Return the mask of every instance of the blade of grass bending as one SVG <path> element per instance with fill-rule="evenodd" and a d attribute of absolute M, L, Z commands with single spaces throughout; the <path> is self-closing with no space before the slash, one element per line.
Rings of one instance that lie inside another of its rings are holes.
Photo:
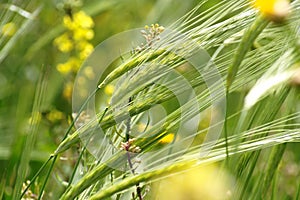
<path fill-rule="evenodd" d="M 271 199 L 269 200 L 276 200 L 278 196 L 277 190 L 278 186 L 277 183 L 278 185 L 278 170 L 276 174 L 275 172 L 275 176 L 272 182 L 273 183 L 272 186 L 272 190 Z"/>
<path fill-rule="evenodd" d="M 7 170 L 6 168 L 2 175 L 0 185 L 0 199 L 3 199 L 3 196 L 5 191 L 6 175 L 7 177 L 6 173 L 7 175 Z"/>
<path fill-rule="evenodd" d="M 79 157 L 75 165 L 71 176 L 69 180 L 69 182 L 67 188 L 71 186 L 73 180 L 75 175 L 80 162 L 84 152 L 85 151 L 87 146 L 91 139 L 93 135 L 94 134 L 92 133 L 88 139 L 81 152 L 80 153 Z M 108 107 L 106 107 L 98 123 L 100 124 L 100 123 L 105 115 L 108 109 Z M 95 132 L 93 131 L 97 128 L 96 127 L 96 125 L 94 130 L 92 131 Z"/>
<path fill-rule="evenodd" d="M 106 189 L 99 192 L 92 196 L 91 196 L 90 200 L 103 199 L 104 199 L 118 192 L 126 189 L 132 186 L 134 186 L 138 183 L 146 181 L 153 179 L 161 178 L 161 177 L 189 169 L 194 166 L 196 166 L 198 159 L 193 159 L 189 161 L 186 161 L 174 164 L 161 169 L 155 170 L 141 174 L 126 178 L 122 181 Z"/>
<path fill-rule="evenodd" d="M 297 190 L 297 194 L 295 196 L 295 200 L 299 200 L 300 198 L 300 180 L 299 183 Z"/>
<path fill-rule="evenodd" d="M 76 185 L 69 187 L 67 191 L 61 196 L 61 200 L 66 200 L 73 199 L 79 194 L 85 190 L 88 187 L 94 183 L 101 178 L 105 176 L 113 171 L 114 170 L 110 167 L 112 165 L 116 166 L 116 167 L 123 163 L 124 157 L 126 152 L 120 152 L 118 153 L 117 153 L 112 157 L 108 160 L 105 162 L 110 164 L 110 165 L 109 167 L 107 164 L 103 163 L 95 167 L 93 170 L 86 173 L 83 178 L 80 179 L 76 184 Z"/>
<path fill-rule="evenodd" d="M 20 162 L 18 166 L 17 173 L 17 177 L 15 183 L 12 199 L 20 199 L 20 195 L 22 194 L 22 186 L 25 181 L 27 172 L 29 167 L 30 159 L 30 155 L 34 147 L 38 132 L 39 124 L 40 109 L 42 104 L 44 100 L 47 84 L 47 72 L 44 71 L 44 73 L 39 78 L 37 85 L 36 93 L 34 98 L 34 102 L 32 110 L 32 114 L 31 118 L 30 127 L 25 137 L 25 142 L 20 157 Z"/>
<path fill-rule="evenodd" d="M 241 41 L 235 52 L 232 63 L 229 67 L 228 70 L 227 80 L 227 84 L 226 86 L 228 91 L 233 82 L 238 71 L 239 67 L 244 59 L 245 56 L 248 51 L 255 40 L 268 24 L 270 22 L 264 16 L 260 15 L 259 14 L 251 26 L 246 31 L 243 36 Z"/>
<path fill-rule="evenodd" d="M 121 151 L 113 155 L 106 163 L 109 163 L 109 166 L 108 165 L 108 164 L 103 163 L 99 165 L 91 171 L 86 174 L 82 179 L 67 191 L 65 193 L 60 200 L 64 200 L 73 199 L 79 194 L 92 184 L 94 184 L 98 179 L 102 178 L 112 171 L 113 171 L 113 169 L 109 167 L 110 166 L 119 166 L 122 160 L 121 159 L 127 154 L 124 154 L 126 153 Z M 149 141 L 149 137 L 147 140 L 143 141 L 146 144 L 141 144 L 137 143 L 137 146 L 141 146 L 142 149 L 146 149 L 146 147 L 150 145 L 154 141 L 160 139 L 153 138 L 153 140 Z"/>
<path fill-rule="evenodd" d="M 113 169 L 108 170 L 107 165 L 108 164 L 103 163 L 102 164 L 98 166 L 94 169 L 86 174 L 81 180 L 68 191 L 66 191 L 62 198 L 63 199 L 72 199 L 74 198 L 92 184 L 93 184 L 98 180 L 106 176 L 108 171 L 110 173 Z M 137 146 L 141 146 L 142 149 L 146 150 L 148 145 L 149 146 L 157 141 L 160 138 L 154 138 L 150 140 L 150 138 L 147 138 L 147 140 L 142 140 L 141 143 L 137 142 Z M 111 167 L 113 163 L 120 164 L 117 162 L 120 157 L 125 156 L 121 154 L 123 153 L 117 152 L 119 153 L 114 154 L 112 158 L 108 161 L 106 162 L 109 163 Z M 161 133 L 157 133 L 158 135 Z"/>
<path fill-rule="evenodd" d="M 229 89 L 234 80 L 236 75 L 238 71 L 238 69 L 244 59 L 245 56 L 251 46 L 260 33 L 264 30 L 264 28 L 268 25 L 269 21 L 265 19 L 266 18 L 261 15 L 260 14 L 249 28 L 244 34 L 240 43 L 235 52 L 232 63 L 229 67 L 228 69 L 228 73 L 226 83 L 226 97 L 227 109 L 229 106 L 229 99 L 228 97 L 229 93 Z M 226 116 L 224 124 L 224 132 L 226 148 L 226 154 L 228 159 L 228 141 L 227 143 L 228 135 L 228 130 L 227 126 L 228 124 L 227 120 L 228 114 L 228 108 L 226 111 Z"/>
<path fill-rule="evenodd" d="M 90 171 L 77 183 L 62 195 L 61 200 L 73 199 L 81 193 L 87 188 L 94 184 L 99 180 L 109 174 L 113 169 L 108 166 L 112 166 L 117 167 L 123 163 L 119 162 L 123 160 L 119 159 L 126 154 L 120 151 L 115 154 L 105 163 L 100 164 L 95 168 Z M 265 148 L 275 145 L 280 144 L 287 142 L 292 138 L 298 137 L 299 136 L 293 132 L 292 136 L 288 135 L 283 141 L 282 136 L 277 136 L 273 138 L 271 136 L 265 138 L 261 141 L 254 140 L 247 144 L 243 145 L 245 147 L 237 148 L 234 146 L 230 148 L 230 155 L 251 152 Z M 223 160 L 226 158 L 225 149 L 222 144 L 221 147 L 216 150 L 217 151 L 210 156 L 200 161 L 200 164 L 208 163 Z M 200 158 L 197 150 L 195 154 L 196 159 Z M 139 144 L 137 145 L 142 147 L 142 149 L 147 149 L 146 146 L 144 147 Z M 261 133 L 261 134 L 265 134 L 265 130 Z M 266 142 L 268 143 L 266 146 Z M 259 143 L 256 145 L 254 144 Z"/>
<path fill-rule="evenodd" d="M 227 108 L 225 113 L 224 128 L 224 132 L 225 144 L 226 158 L 225 165 L 229 164 L 228 163 L 229 154 L 228 149 L 228 121 L 229 113 L 228 109 L 229 105 L 229 92 L 230 91 L 226 90 L 226 108 Z"/>
<path fill-rule="evenodd" d="M 248 161 L 250 165 L 249 168 L 250 168 L 249 171 L 244 180 L 244 184 L 240 187 L 237 194 L 238 194 L 238 199 L 244 199 L 244 198 L 247 193 L 247 189 L 251 181 L 251 178 L 253 178 L 253 174 L 254 170 L 256 167 L 258 161 L 259 155 L 260 157 L 261 150 L 259 150 L 257 151 L 248 153 L 248 155 L 251 155 L 247 158 L 249 159 Z"/>
<path fill-rule="evenodd" d="M 253 152 L 247 153 L 242 156 L 240 161 L 238 163 L 238 169 L 237 171 L 241 174 L 244 172 L 248 165 L 246 162 L 250 162 L 250 170 L 246 176 L 245 180 L 243 185 L 241 185 L 236 188 L 238 196 L 240 194 L 239 198 L 243 199 L 243 196 L 246 195 L 247 188 L 250 182 L 250 180 L 252 176 L 252 174 L 257 162 L 257 160 L 261 151 L 257 151 L 259 152 Z M 285 88 L 279 98 L 275 98 L 275 103 L 271 104 L 268 106 L 272 107 L 272 112 L 268 113 L 270 114 L 266 116 L 264 114 L 262 119 L 257 121 L 261 121 L 264 123 L 262 124 L 267 123 L 274 119 L 277 114 L 280 110 L 281 107 L 283 103 L 287 97 L 290 91 L 290 88 Z M 268 131 L 265 134 L 260 137 L 262 138 L 268 135 Z M 265 110 L 267 110 L 266 108 L 267 105 L 265 105 Z M 275 108 L 274 105 L 278 105 Z M 271 100 L 267 101 L 270 102 L 270 101 Z"/>
<path fill-rule="evenodd" d="M 57 158 L 57 156 L 54 156 L 53 160 L 49 169 L 46 176 L 45 181 L 44 181 L 42 186 L 40 190 L 40 193 L 38 197 L 38 200 L 42 200 L 41 199 L 43 195 L 43 192 L 47 183 L 48 180 L 50 176 L 52 170 L 54 166 L 55 162 Z"/>
<path fill-rule="evenodd" d="M 160 168 L 155 170 L 146 172 L 133 176 L 127 178 L 115 184 L 103 189 L 94 195 L 89 199 L 93 200 L 100 199 L 105 199 L 111 196 L 127 189 L 135 185 L 139 182 L 148 182 L 163 178 L 166 176 L 176 173 L 182 172 L 198 166 L 207 164 L 223 160 L 226 158 L 225 150 L 224 147 L 220 147 L 212 156 L 202 160 L 199 160 L 198 155 L 198 151 L 195 155 L 195 157 L 187 158 L 187 160 L 183 160 L 176 163 L 172 163 L 166 166 L 160 166 Z M 240 154 L 241 153 L 257 151 L 272 146 L 284 143 L 289 142 L 290 136 L 287 136 L 286 140 L 280 140 L 281 136 L 277 137 L 264 139 L 261 141 L 257 141 L 253 140 L 250 144 L 244 145 L 241 146 L 238 151 L 235 151 L 236 148 L 231 148 L 230 155 Z M 294 134 L 295 139 L 298 138 L 298 134 Z M 265 145 L 267 141 L 272 143 Z M 76 196 L 69 196 L 73 199 Z M 91 178 L 94 176 L 90 176 Z"/>
<path fill-rule="evenodd" d="M 30 181 L 30 185 L 29 183 L 24 190 L 21 195 L 21 199 L 22 198 L 30 187 L 31 185 L 31 183 L 33 183 L 39 175 L 44 169 L 50 161 L 52 158 L 52 157 L 51 155 L 48 159 L 42 166 Z"/>
<path fill-rule="evenodd" d="M 129 111 L 128 111 L 132 117 L 133 116 L 138 114 L 152 107 L 152 105 L 159 104 L 170 99 L 174 97 L 174 93 L 170 93 L 170 95 L 166 95 L 155 96 L 157 97 L 150 100 L 152 101 L 146 101 L 142 104 L 141 104 L 130 106 Z M 95 126 L 97 122 L 96 121 L 92 121 L 87 124 L 83 126 L 80 130 L 75 131 L 72 135 L 69 135 L 67 139 L 62 142 L 57 148 L 54 153 L 54 155 L 58 154 L 64 151 L 74 144 L 80 140 L 79 135 L 89 128 Z M 116 121 L 115 122 L 115 117 L 119 120 L 126 120 L 128 116 L 127 114 L 127 110 L 121 112 L 116 116 L 114 116 L 111 114 L 104 118 L 102 123 L 101 124 L 101 128 L 104 130 L 114 125 L 115 125 Z M 200 83 L 196 81 L 196 82 L 192 83 L 192 87 L 199 85 L 200 85 Z M 99 117 L 103 114 L 101 113 L 97 115 Z M 201 84 L 202 84 L 201 80 L 200 79 Z"/>
<path fill-rule="evenodd" d="M 267 193 L 270 186 L 272 182 L 272 180 L 276 171 L 277 170 L 286 148 L 287 144 L 288 143 L 286 143 L 273 147 L 268 163 L 266 171 L 266 173 L 263 180 L 262 185 L 256 193 L 258 198 L 264 198 L 263 194 L 264 195 Z M 290 94 L 287 99 L 286 104 L 288 107 L 286 112 L 290 114 L 291 114 L 295 113 L 295 109 L 294 105 L 297 104 L 297 99 L 298 101 L 297 94 L 298 94 L 297 90 L 291 90 Z M 285 123 L 287 124 L 292 124 L 296 121 L 292 120 L 290 120 Z"/>
<path fill-rule="evenodd" d="M 286 143 L 273 147 L 268 163 L 268 165 L 266 171 L 267 172 L 263 180 L 261 191 L 260 196 L 261 194 L 261 198 L 265 198 L 262 196 L 265 195 L 267 192 L 272 182 L 273 177 L 277 169 L 285 151 L 287 144 Z"/>
<path fill-rule="evenodd" d="M 92 93 L 86 100 L 83 104 L 78 113 L 78 114 L 72 122 L 71 124 L 67 130 L 64 136 L 62 141 L 64 141 L 67 137 L 78 118 L 79 118 L 80 114 L 81 113 L 88 102 L 95 94 L 99 89 L 97 87 Z M 51 165 L 49 169 L 46 177 L 44 181 L 43 186 L 39 195 L 39 199 L 40 199 L 43 193 L 43 191 L 45 187 L 51 172 L 56 161 L 58 154 L 52 154 L 46 162 L 49 162 L 53 157 L 53 159 Z M 41 173 L 43 167 L 44 169 L 46 165 L 46 163 L 42 166 L 38 172 L 38 174 Z M 27 189 L 28 189 L 32 182 L 30 182 Z M 37 177 L 37 174 L 36 175 Z"/>

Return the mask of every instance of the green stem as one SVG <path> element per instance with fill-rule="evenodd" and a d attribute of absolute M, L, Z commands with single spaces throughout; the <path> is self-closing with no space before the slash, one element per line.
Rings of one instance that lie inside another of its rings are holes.
<path fill-rule="evenodd" d="M 265 16 L 259 15 L 250 27 L 245 32 L 239 45 L 236 50 L 234 55 L 232 64 L 230 65 L 228 69 L 227 84 L 227 89 L 228 91 L 233 82 L 238 71 L 239 67 L 244 59 L 245 56 L 248 51 L 253 44 L 255 40 L 268 24 L 269 20 L 264 17 Z"/>
<path fill-rule="evenodd" d="M 245 32 L 240 43 L 235 52 L 232 63 L 229 67 L 228 70 L 226 89 L 226 99 L 227 107 L 225 120 L 224 125 L 224 135 L 225 139 L 226 151 L 227 159 L 228 157 L 228 144 L 227 140 L 228 136 L 228 126 L 227 128 L 228 122 L 228 115 L 229 117 L 228 110 L 229 104 L 228 99 L 229 91 L 230 87 L 232 84 L 238 71 L 239 67 L 244 59 L 245 56 L 248 51 L 253 44 L 255 40 L 268 24 L 269 20 L 265 19 L 265 17 L 261 15 L 259 15 L 250 27 Z"/>
<path fill-rule="evenodd" d="M 102 190 L 91 197 L 90 200 L 104 199 L 118 192 L 128 188 L 134 186 L 138 183 L 163 177 L 172 174 L 172 173 L 181 171 L 186 170 L 194 166 L 197 162 L 197 160 L 192 160 L 190 161 L 186 161 L 174 164 L 170 166 L 161 169 L 155 170 L 127 178 L 120 182 L 106 189 Z"/>
<path fill-rule="evenodd" d="M 286 148 L 286 143 L 279 145 L 274 147 L 272 151 L 269 159 L 268 164 L 266 171 L 267 172 L 263 180 L 263 184 L 261 188 L 262 188 L 261 196 L 263 199 L 263 197 L 267 192 L 269 188 L 276 170 L 278 170 L 277 169 L 282 158 L 284 152 Z"/>
<path fill-rule="evenodd" d="M 229 157 L 228 146 L 228 122 L 229 114 L 228 110 L 229 104 L 229 94 L 227 89 L 226 91 L 226 110 L 224 124 L 224 133 L 225 141 L 226 157 L 226 162 L 227 162 Z"/>
<path fill-rule="evenodd" d="M 49 169 L 46 177 L 43 183 L 43 185 L 41 189 L 41 191 L 39 195 L 39 200 L 42 197 L 43 191 L 46 185 L 51 172 L 56 161 L 58 154 L 52 154 L 46 162 L 40 169 L 38 172 L 35 176 L 37 176 L 44 168 L 49 161 L 53 158 L 51 165 Z M 79 111 L 78 115 L 75 118 L 72 122 L 65 134 L 62 141 L 64 141 L 67 137 L 68 135 L 71 131 L 75 123 L 79 117 L 81 112 L 82 112 L 84 108 L 92 97 L 94 96 L 99 89 L 98 88 L 93 91 L 93 92 L 86 100 L 83 104 Z M 32 182 L 30 182 L 27 189 L 28 189 Z M 26 192 L 25 190 L 24 192 Z"/>
<path fill-rule="evenodd" d="M 116 167 L 123 163 L 124 163 L 124 156 L 126 152 L 121 152 L 117 154 L 115 155 L 117 155 L 106 161 L 106 163 L 101 164 L 95 167 L 93 170 L 86 173 L 83 178 L 80 179 L 76 184 L 77 185 L 72 186 L 62 195 L 61 200 L 68 200 L 73 199 L 79 194 L 85 190 L 88 187 L 97 181 L 104 176 L 105 176 L 113 171 L 113 169 L 109 166 L 113 166 L 112 165 Z M 106 164 L 109 163 L 109 165 Z"/>
<path fill-rule="evenodd" d="M 71 176 L 69 180 L 69 182 L 67 188 L 71 186 L 71 182 L 72 183 L 76 173 L 78 167 L 84 152 L 85 151 L 87 146 L 91 139 L 93 135 L 94 134 L 91 134 L 88 139 L 81 152 L 80 153 L 79 157 L 76 163 Z M 99 123 L 101 122 L 108 109 L 108 107 L 106 107 L 99 121 Z M 96 127 L 95 128 L 96 130 Z"/>
<path fill-rule="evenodd" d="M 57 158 L 57 156 L 54 156 L 53 161 L 51 164 L 51 165 L 48 171 L 44 182 L 43 181 L 43 185 L 42 185 L 40 193 L 38 197 L 38 200 L 42 200 L 41 199 L 43 195 L 43 192 L 47 183 L 48 180 L 50 176 L 52 170 L 54 166 L 55 162 Z"/>
<path fill-rule="evenodd" d="M 42 166 L 30 181 L 30 185 L 29 183 L 22 193 L 20 197 L 21 198 L 23 197 L 31 185 L 36 179 L 44 169 L 53 157 L 51 155 L 48 159 Z"/>

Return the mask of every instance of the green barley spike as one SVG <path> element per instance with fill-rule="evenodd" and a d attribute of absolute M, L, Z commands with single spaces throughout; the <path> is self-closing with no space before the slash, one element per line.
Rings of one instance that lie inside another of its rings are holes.
<path fill-rule="evenodd" d="M 130 70 L 134 68 L 140 64 L 141 63 L 150 61 L 156 58 L 160 55 L 162 55 L 165 51 L 166 50 L 157 49 L 159 50 L 151 51 L 133 58 L 126 62 L 122 64 L 108 75 L 98 87 L 98 88 L 102 88 L 111 82 L 125 73 Z"/>

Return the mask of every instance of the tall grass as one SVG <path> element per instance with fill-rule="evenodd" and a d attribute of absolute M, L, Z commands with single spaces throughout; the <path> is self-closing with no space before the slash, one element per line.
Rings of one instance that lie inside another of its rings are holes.
<path fill-rule="evenodd" d="M 48 97 L 46 91 L 55 85 L 53 92 L 59 87 L 55 80 L 58 75 L 41 72 L 34 98 L 18 96 L 17 117 L 12 124 L 16 126 L 14 142 L 9 158 L 10 162 L 2 176 L 0 195 L 4 199 L 19 199 L 33 192 L 32 199 L 159 199 L 160 194 L 152 194 L 171 177 L 177 177 L 189 170 L 201 169 L 204 173 L 207 166 L 215 165 L 217 171 L 231 177 L 230 181 L 225 179 L 221 182 L 226 189 L 226 193 L 220 195 L 225 199 L 299 199 L 299 187 L 295 177 L 299 177 L 299 171 L 290 179 L 283 177 L 284 170 L 282 166 L 299 166 L 299 159 L 284 160 L 286 154 L 298 155 L 294 144 L 300 141 L 299 106 L 299 49 L 300 1 L 296 0 L 291 3 L 291 13 L 283 22 L 273 22 L 263 16 L 247 0 L 231 1 L 222 0 L 211 5 L 209 1 L 194 2 L 194 6 L 184 15 L 170 24 L 165 25 L 165 31 L 160 34 L 161 38 L 152 46 L 137 52 L 134 46 L 132 52 L 123 55 L 107 69 L 107 74 L 92 91 L 75 118 L 64 117 L 59 127 L 60 136 L 49 136 L 56 142 L 45 146 L 50 155 L 41 155 L 43 162 L 39 162 L 38 167 L 28 167 L 36 161 L 33 154 L 41 142 L 38 131 L 56 132 L 43 119 L 44 108 L 54 109 L 49 105 L 56 97 Z M 21 20 L 22 26 L 16 34 L 8 40 L 0 40 L 0 62 L 6 64 L 4 59 L 16 44 L 19 36 L 42 11 L 40 3 L 33 3 L 30 18 Z M 58 23 L 53 29 L 49 29 L 25 50 L 25 63 L 65 29 Z M 90 15 L 99 15 L 106 11 L 114 10 L 116 5 L 126 6 L 120 1 L 85 3 L 83 7 Z M 82 115 L 86 105 L 92 102 L 93 98 L 97 100 L 96 117 L 75 128 Z M 199 49 L 207 51 L 196 61 L 201 61 L 201 68 L 195 68 L 190 61 Z M 117 86 L 108 105 L 103 91 L 107 85 Z M 0 109 L 1 121 L 5 120 L 6 113 L 16 110 L 9 106 Z M 7 7 L 14 5 L 13 1 L 2 6 L 8 12 L 3 15 L 3 19 L 12 17 Z M 287 193 L 283 185 L 292 182 L 292 192 Z M 194 127 L 196 119 L 200 119 L 195 131 L 189 131 L 189 127 Z M 160 104 L 166 112 L 153 111 Z M 23 124 L 28 121 L 28 113 L 32 113 L 26 130 Z M 169 135 L 173 135 L 172 141 L 163 142 Z M 83 66 L 91 64 L 92 55 Z M 32 84 L 28 84 L 28 92 L 33 88 Z M 24 2 L 20 7 L 27 8 Z M 25 184 L 27 179 L 31 179 L 30 183 Z M 170 189 L 177 186 L 169 184 Z M 98 63 L 91 67 L 100 67 Z M 62 101 L 61 105 L 70 105 Z M 192 197 L 192 192 L 185 197 Z M 218 131 L 222 131 L 218 138 Z M 178 103 L 179 98 L 184 100 Z M 25 92 L 20 94 L 26 96 Z"/>

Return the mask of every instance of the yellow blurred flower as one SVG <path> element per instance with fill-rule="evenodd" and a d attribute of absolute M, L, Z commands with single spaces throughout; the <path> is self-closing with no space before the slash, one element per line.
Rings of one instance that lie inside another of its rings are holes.
<path fill-rule="evenodd" d="M 82 63 L 82 62 L 79 58 L 75 57 L 71 57 L 71 59 L 70 57 L 68 61 L 72 67 L 72 71 L 75 72 L 77 72 L 79 69 Z"/>
<path fill-rule="evenodd" d="M 166 144 L 171 143 L 174 139 L 175 136 L 174 133 L 170 133 L 165 136 L 160 140 L 159 139 L 159 143 Z"/>
<path fill-rule="evenodd" d="M 88 43 L 87 43 L 85 47 L 84 45 L 84 48 L 80 51 L 79 55 L 80 59 L 84 60 L 85 59 L 92 53 L 94 49 L 93 45 L 92 45 Z"/>
<path fill-rule="evenodd" d="M 66 63 L 62 63 L 57 65 L 57 70 L 61 73 L 65 75 L 72 71 L 76 73 L 79 69 L 83 61 L 91 54 L 94 49 L 93 45 L 87 41 L 90 40 L 94 37 L 94 31 L 91 29 L 94 25 L 93 19 L 82 11 L 79 11 L 72 16 L 66 15 L 64 16 L 63 21 L 64 26 L 68 29 L 68 31 L 55 39 L 54 43 L 60 51 L 64 53 L 69 52 L 74 49 L 72 53 L 73 55 Z M 90 78 L 92 73 L 89 73 Z"/>
<path fill-rule="evenodd" d="M 71 82 L 67 82 L 69 83 L 66 83 L 63 91 L 63 97 L 67 99 L 67 100 L 71 100 L 72 93 L 73 89 L 73 84 Z"/>
<path fill-rule="evenodd" d="M 72 67 L 68 62 L 66 63 L 61 63 L 57 65 L 57 70 L 62 74 L 68 74 L 70 71 L 71 73 Z"/>
<path fill-rule="evenodd" d="M 113 85 L 109 84 L 104 88 L 104 93 L 110 96 L 113 94 L 114 90 L 115 89 Z"/>
<path fill-rule="evenodd" d="M 1 33 L 5 36 L 10 36 L 14 35 L 17 29 L 15 23 L 11 22 L 8 23 L 2 26 L 1 31 Z"/>
<path fill-rule="evenodd" d="M 57 65 L 57 70 L 62 74 L 67 74 L 71 72 L 72 71 L 77 72 L 81 64 L 81 60 L 75 57 L 71 57 L 67 62 L 63 63 Z"/>
<path fill-rule="evenodd" d="M 91 17 L 86 14 L 86 13 L 82 11 L 78 11 L 80 12 L 75 13 L 73 17 L 74 24 L 75 24 L 80 27 L 87 29 L 92 28 L 94 25 L 94 23 Z"/>
<path fill-rule="evenodd" d="M 200 167 L 178 174 L 163 179 L 159 181 L 154 184 L 153 196 L 154 196 L 153 200 L 209 200 L 214 200 L 229 199 L 230 190 L 230 181 L 228 176 L 224 172 L 220 173 L 220 171 L 217 167 L 213 166 L 207 166 L 203 167 Z"/>
<path fill-rule="evenodd" d="M 74 24 L 72 19 L 69 15 L 65 15 L 63 18 L 63 24 L 67 29 L 72 30 L 75 28 L 75 24 Z"/>
<path fill-rule="evenodd" d="M 93 30 L 87 29 L 77 28 L 79 29 L 74 29 L 73 36 L 74 40 L 78 41 L 83 40 L 90 40 L 94 37 L 94 33 Z"/>
<path fill-rule="evenodd" d="M 63 18 L 63 22 L 65 27 L 71 30 L 78 29 L 78 28 L 89 29 L 93 27 L 94 25 L 94 23 L 91 17 L 86 14 L 85 12 L 81 11 L 74 13 L 73 18 L 72 18 L 68 15 L 67 15 Z"/>
<path fill-rule="evenodd" d="M 73 43 L 71 39 L 69 37 L 67 33 L 65 33 L 55 39 L 54 42 L 54 43 L 60 51 L 65 53 L 66 52 L 70 52 L 73 48 Z"/>
<path fill-rule="evenodd" d="M 60 111 L 56 110 L 53 110 L 46 115 L 48 116 L 46 116 L 49 121 L 54 122 L 61 120 L 64 118 L 64 114 Z"/>
<path fill-rule="evenodd" d="M 279 18 L 283 18 L 286 17 L 289 12 L 290 6 L 290 1 L 288 0 L 255 0 L 253 3 L 254 7 L 258 9 L 262 13 L 267 16 Z"/>

